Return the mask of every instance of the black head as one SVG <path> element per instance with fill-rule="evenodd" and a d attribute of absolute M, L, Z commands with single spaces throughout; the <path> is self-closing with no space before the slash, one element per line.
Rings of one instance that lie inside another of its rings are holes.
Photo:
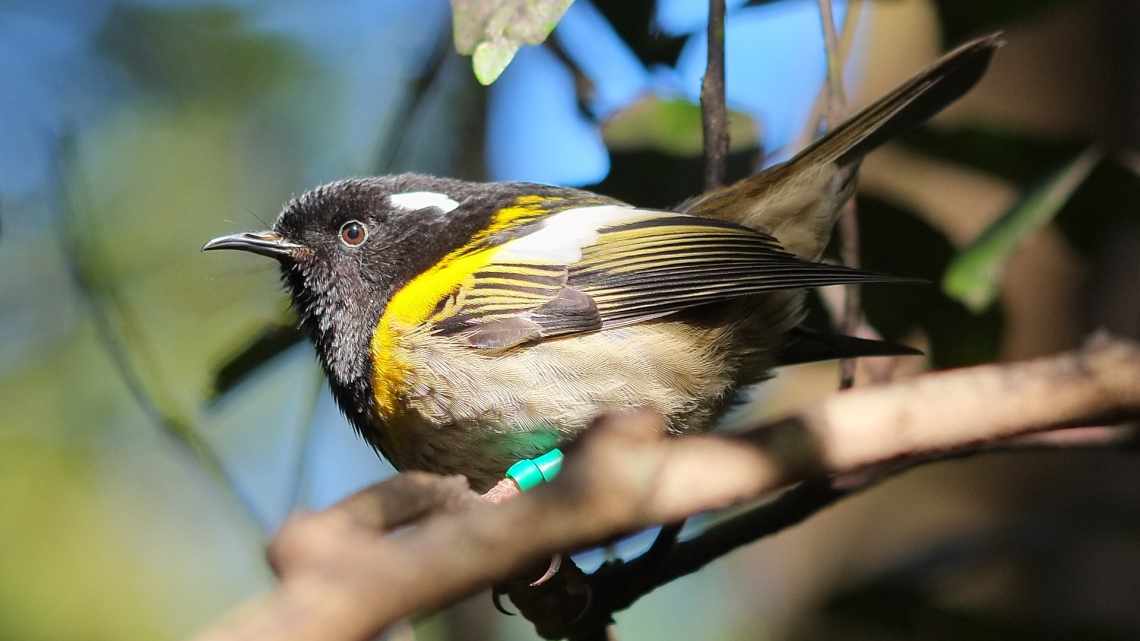
<path fill-rule="evenodd" d="M 344 180 L 318 187 L 287 203 L 271 230 L 220 237 L 205 244 L 203 250 L 234 249 L 270 256 L 280 262 L 282 275 L 306 331 L 312 338 L 341 407 L 353 418 L 372 407 L 370 339 L 389 299 L 403 285 L 472 237 L 488 220 L 494 209 L 511 197 L 510 190 L 493 189 L 488 185 L 417 175 L 404 175 Z"/>

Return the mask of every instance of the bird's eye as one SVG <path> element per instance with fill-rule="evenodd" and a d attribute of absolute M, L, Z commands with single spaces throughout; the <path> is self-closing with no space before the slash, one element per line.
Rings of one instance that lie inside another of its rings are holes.
<path fill-rule="evenodd" d="M 361 245 L 367 238 L 368 234 L 367 229 L 364 224 L 356 220 L 351 220 L 342 225 L 339 232 L 341 242 L 348 247 L 356 247 Z"/>

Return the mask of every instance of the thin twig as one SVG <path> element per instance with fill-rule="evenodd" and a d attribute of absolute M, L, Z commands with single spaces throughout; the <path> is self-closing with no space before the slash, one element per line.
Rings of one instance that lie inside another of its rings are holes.
<path fill-rule="evenodd" d="M 829 128 L 836 126 L 840 121 L 846 108 L 846 98 L 843 86 L 843 62 L 838 35 L 835 29 L 831 0 L 818 0 L 825 47 L 827 78 L 827 123 Z"/>
<path fill-rule="evenodd" d="M 729 144 L 727 126 L 727 111 L 725 93 L 724 36 L 725 0 L 709 0 L 707 61 L 700 96 L 704 142 L 705 188 L 710 191 L 725 184 L 726 162 Z"/>
<path fill-rule="evenodd" d="M 692 573 L 733 550 L 797 524 L 849 494 L 849 490 L 838 488 L 828 477 L 806 481 L 786 491 L 778 497 L 757 507 L 712 526 L 693 538 L 678 545 L 665 567 L 662 584 Z"/>
<path fill-rule="evenodd" d="M 829 97 L 828 85 L 826 81 L 817 93 L 804 126 L 793 144 L 792 149 L 802 149 L 811 143 L 817 136 L 826 120 Z M 849 0 L 839 40 L 839 57 L 842 68 L 850 57 L 863 4 L 863 0 Z"/>
<path fill-rule="evenodd" d="M 728 146 L 724 36 L 726 11 L 724 0 L 710 0 L 708 16 L 708 40 L 706 70 L 702 83 L 700 102 L 701 103 L 706 190 L 716 189 L 725 183 Z M 648 565 L 656 565 L 669 557 L 684 526 L 684 520 L 663 526 L 650 549 L 642 558 L 642 562 Z"/>
<path fill-rule="evenodd" d="M 391 137 L 387 142 L 377 163 L 382 173 L 393 173 L 414 128 L 412 125 L 433 87 L 452 51 L 452 37 L 450 29 L 442 29 L 436 43 L 420 71 L 411 82 L 406 95 L 394 120 L 394 124 L 389 133 Z"/>
<path fill-rule="evenodd" d="M 710 0 L 708 16 L 708 41 L 706 71 L 702 82 L 701 103 L 706 190 L 716 189 L 725 183 L 728 143 L 724 50 L 725 0 Z M 649 551 L 643 555 L 641 562 L 648 566 L 658 566 L 671 555 L 684 524 L 683 519 L 678 522 L 667 524 L 662 527 Z"/>
<path fill-rule="evenodd" d="M 827 62 L 827 127 L 832 128 L 842 122 L 846 109 L 846 99 L 843 87 L 843 58 L 839 38 L 835 29 L 831 0 L 818 0 Z M 857 268 L 860 262 L 859 253 L 858 224 L 856 205 L 853 198 L 843 205 L 839 223 L 840 237 L 840 258 L 845 266 Z M 841 333 L 851 335 L 857 331 L 861 323 L 861 309 L 858 285 L 844 286 L 844 302 L 839 327 Z M 852 387 L 855 382 L 856 362 L 848 357 L 840 361 L 840 389 Z M 850 170 L 857 171 L 857 167 Z"/>
<path fill-rule="evenodd" d="M 587 75 L 576 61 L 565 49 L 556 37 L 550 37 L 542 45 L 555 56 L 572 75 L 574 82 L 576 99 L 578 108 L 582 113 L 595 118 L 599 116 L 590 106 L 596 92 L 595 82 Z"/>

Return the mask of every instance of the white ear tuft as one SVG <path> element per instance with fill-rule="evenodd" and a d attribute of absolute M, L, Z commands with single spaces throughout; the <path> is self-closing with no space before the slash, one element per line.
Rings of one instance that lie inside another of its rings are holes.
<path fill-rule="evenodd" d="M 391 194 L 389 198 L 391 203 L 398 207 L 409 210 L 418 210 L 431 207 L 441 209 L 444 213 L 449 212 L 458 207 L 459 203 L 446 195 L 441 193 L 425 191 Z"/>

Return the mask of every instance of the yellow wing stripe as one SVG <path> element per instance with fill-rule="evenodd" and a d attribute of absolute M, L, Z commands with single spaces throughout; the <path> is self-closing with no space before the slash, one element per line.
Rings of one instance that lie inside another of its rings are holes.
<path fill-rule="evenodd" d="M 721 263 L 731 259 L 739 260 L 744 259 L 755 259 L 755 252 L 739 251 L 732 251 L 717 249 L 706 252 L 656 258 L 648 257 L 635 257 L 625 260 L 615 260 L 599 266 L 591 266 L 576 273 L 581 274 L 590 274 L 600 272 L 618 274 L 694 264 L 715 263 Z"/>
<path fill-rule="evenodd" d="M 498 263 L 489 271 L 492 273 L 499 273 L 523 276 L 531 276 L 549 278 L 560 276 L 562 272 L 562 265 L 555 269 L 554 266 L 544 265 L 540 265 L 506 264 Z"/>
<path fill-rule="evenodd" d="M 675 231 L 667 233 L 653 234 L 642 233 L 635 236 L 629 236 L 642 230 L 636 230 L 632 232 L 608 232 L 601 234 L 598 243 L 586 248 L 585 252 L 601 252 L 614 251 L 624 247 L 634 247 L 646 244 L 661 244 L 683 239 L 737 239 L 741 238 L 758 239 L 752 235 L 739 233 L 732 230 L 722 230 L 712 229 L 697 233 Z M 621 237 L 614 237 L 620 233 Z"/>
<path fill-rule="evenodd" d="M 546 283 L 539 281 L 531 281 L 529 280 L 487 276 L 480 275 L 477 279 L 477 284 L 481 287 L 485 285 L 502 285 L 510 287 L 520 287 L 535 288 L 557 290 L 561 288 L 563 283 L 559 282 L 555 283 Z M 496 266 L 495 273 L 499 271 Z"/>
<path fill-rule="evenodd" d="M 479 311 L 481 317 L 484 312 L 496 312 L 515 311 L 520 312 L 535 308 L 533 303 L 529 301 L 502 301 L 485 304 L 480 304 L 473 311 Z"/>
<path fill-rule="evenodd" d="M 514 299 L 537 300 L 545 301 L 557 294 L 557 290 L 553 290 L 545 293 L 538 293 L 522 291 L 506 288 L 488 288 L 468 291 L 463 297 L 464 302 L 477 301 L 481 301 L 485 299 Z"/>
<path fill-rule="evenodd" d="M 622 264 L 636 258 L 657 256 L 668 257 L 677 257 L 691 255 L 702 255 L 710 252 L 731 251 L 746 249 L 753 246 L 747 243 L 723 243 L 713 244 L 705 242 L 687 243 L 674 243 L 665 246 L 666 252 L 659 246 L 648 247 L 640 247 L 622 252 L 611 256 L 594 256 L 575 263 L 575 268 L 581 270 L 593 267 L 617 265 Z"/>
<path fill-rule="evenodd" d="M 650 227 L 621 230 L 608 230 L 603 232 L 602 237 L 606 243 L 651 238 L 658 238 L 664 235 L 671 234 L 700 235 L 721 234 L 728 236 L 758 237 L 756 233 L 746 229 L 737 229 L 722 227 L 711 227 L 707 225 L 659 225 Z"/>
<path fill-rule="evenodd" d="M 709 245 L 716 243 L 733 244 L 747 243 L 754 244 L 753 240 L 737 236 L 698 236 L 678 234 L 666 236 L 659 239 L 647 239 L 637 242 L 631 242 L 627 241 L 614 243 L 606 242 L 586 248 L 583 252 L 583 259 L 575 264 L 581 265 L 613 257 L 620 257 L 626 255 L 630 252 L 649 249 L 671 249 L 681 243 L 689 244 L 698 243 Z"/>

